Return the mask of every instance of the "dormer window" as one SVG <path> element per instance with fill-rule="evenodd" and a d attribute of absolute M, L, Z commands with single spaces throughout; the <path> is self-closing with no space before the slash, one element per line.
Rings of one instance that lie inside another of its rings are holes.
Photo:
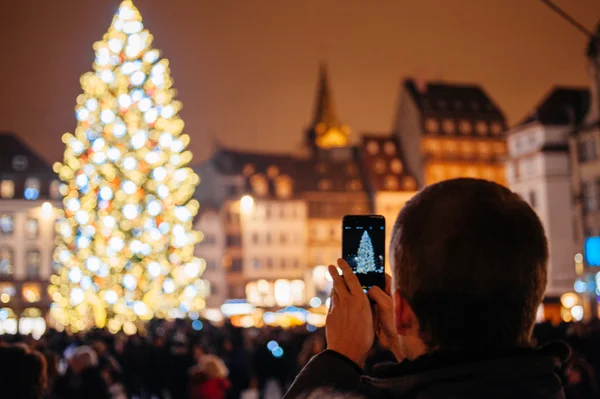
<path fill-rule="evenodd" d="M 398 159 L 393 159 L 390 164 L 390 168 L 393 173 L 397 174 L 401 174 L 403 170 L 403 166 L 401 161 Z"/>
<path fill-rule="evenodd" d="M 392 141 L 387 141 L 384 146 L 384 150 L 387 155 L 391 156 L 395 155 L 396 151 L 396 144 Z"/>
<path fill-rule="evenodd" d="M 267 181 L 263 175 L 259 174 L 252 176 L 251 180 L 250 178 L 250 183 L 252 187 L 253 192 L 257 195 L 260 196 L 266 196 L 268 192 L 268 185 Z"/>
<path fill-rule="evenodd" d="M 279 198 L 286 199 L 292 197 L 292 180 L 289 176 L 283 175 L 277 178 L 275 187 L 276 189 L 276 193 Z"/>
<path fill-rule="evenodd" d="M 12 162 L 12 166 L 14 170 L 19 171 L 23 171 L 27 169 L 28 165 L 28 158 L 22 155 L 17 155 L 13 157 Z"/>

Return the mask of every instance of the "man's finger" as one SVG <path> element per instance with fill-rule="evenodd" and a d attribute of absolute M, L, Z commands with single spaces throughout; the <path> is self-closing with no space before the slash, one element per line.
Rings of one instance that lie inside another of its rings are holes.
<path fill-rule="evenodd" d="M 392 298 L 384 292 L 377 286 L 373 286 L 368 292 L 369 298 L 374 301 L 379 309 L 384 310 L 388 310 L 392 307 L 393 303 Z"/>
<path fill-rule="evenodd" d="M 345 282 L 343 277 L 339 273 L 336 267 L 330 264 L 328 268 L 329 273 L 332 278 L 333 282 L 333 289 L 337 295 L 342 296 L 348 293 L 348 289 Z"/>
<path fill-rule="evenodd" d="M 340 258 L 337 261 L 339 267 L 342 271 L 344 279 L 347 285 L 349 290 L 352 295 L 359 295 L 363 293 L 361 285 L 358 279 L 348 264 L 345 260 Z"/>
<path fill-rule="evenodd" d="M 388 274 L 386 272 L 385 277 L 385 293 L 390 296 L 391 296 L 392 277 Z"/>

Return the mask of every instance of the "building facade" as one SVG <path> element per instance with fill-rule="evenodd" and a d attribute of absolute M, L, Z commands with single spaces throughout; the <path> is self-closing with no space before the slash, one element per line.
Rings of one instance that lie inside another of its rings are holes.
<path fill-rule="evenodd" d="M 475 85 L 462 85 L 436 82 L 422 83 L 407 78 L 402 85 L 395 129 L 397 136 L 405 151 L 407 164 L 416 177 L 418 186 L 427 185 L 448 179 L 462 177 L 480 178 L 506 185 L 504 166 L 504 159 L 507 152 L 504 134 L 506 127 L 504 115 L 482 88 Z"/>
<path fill-rule="evenodd" d="M 577 247 L 576 222 L 572 212 L 573 204 L 568 144 L 570 132 L 581 123 L 589 106 L 589 93 L 588 89 L 556 87 L 549 93 L 525 120 L 507 132 L 508 158 L 506 165 L 508 187 L 523 197 L 537 213 L 543 223 L 549 243 L 549 276 L 546 297 L 558 299 L 561 295 L 572 290 L 576 277 L 574 257 L 581 250 Z"/>
<path fill-rule="evenodd" d="M 586 115 L 581 124 L 574 129 L 569 141 L 570 159 L 572 167 L 572 189 L 575 203 L 576 243 L 582 255 L 576 263 L 580 273 L 580 280 L 574 288 L 590 300 L 584 303 L 587 315 L 597 315 L 596 296 L 600 292 L 595 276 L 597 271 L 596 267 L 600 265 L 600 122 L 600 23 L 595 36 L 590 41 L 587 53 L 590 79 L 590 104 Z"/>
<path fill-rule="evenodd" d="M 329 294 L 326 267 L 341 256 L 342 220 L 343 215 L 381 213 L 387 218 L 389 233 L 399 211 L 407 200 L 416 192 L 418 184 L 405 160 L 398 137 L 393 133 L 363 135 L 355 145 L 350 139 L 350 128 L 341 122 L 334 106 L 326 68 L 321 66 L 313 117 L 305 133 L 304 147 L 295 154 L 263 154 L 220 147 L 207 163 L 197 168 L 202 180 L 197 195 L 198 201 L 219 204 L 221 219 L 226 235 L 222 266 L 225 271 L 230 299 L 245 299 L 253 305 L 268 308 L 284 307 L 290 305 L 306 305 L 324 302 Z"/>
<path fill-rule="evenodd" d="M 55 246 L 55 208 L 62 207 L 60 188 L 61 184 L 49 165 L 22 141 L 11 133 L 0 134 L 0 334 L 20 332 L 26 334 L 41 335 L 45 329 L 44 316 L 51 303 L 47 293 L 47 286 L 55 264 L 53 259 Z"/>

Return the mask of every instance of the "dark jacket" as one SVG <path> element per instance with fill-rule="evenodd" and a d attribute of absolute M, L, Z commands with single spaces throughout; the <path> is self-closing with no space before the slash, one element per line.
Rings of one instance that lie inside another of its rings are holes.
<path fill-rule="evenodd" d="M 283 399 L 299 398 L 318 388 L 330 388 L 341 393 L 354 393 L 369 398 L 407 398 L 416 399 L 455 398 L 564 399 L 562 384 L 562 363 L 568 358 L 570 351 L 566 345 L 557 343 L 541 349 L 514 349 L 485 353 L 444 353 L 436 352 L 422 356 L 415 360 L 378 366 L 374 369 L 373 376 L 368 376 L 354 363 L 342 355 L 332 351 L 325 351 L 314 357 L 300 373 Z"/>

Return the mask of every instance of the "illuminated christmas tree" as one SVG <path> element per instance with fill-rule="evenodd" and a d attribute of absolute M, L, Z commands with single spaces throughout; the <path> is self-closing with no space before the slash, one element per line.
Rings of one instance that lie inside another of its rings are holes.
<path fill-rule="evenodd" d="M 60 267 L 51 279 L 52 314 L 59 323 L 76 331 L 95 326 L 135 333 L 137 321 L 155 318 L 184 317 L 203 309 L 205 302 L 202 296 L 204 282 L 199 278 L 205 267 L 205 262 L 193 256 L 194 245 L 200 238 L 200 234 L 192 230 L 192 219 L 200 205 L 191 198 L 199 179 L 187 165 L 193 154 L 185 150 L 190 137 L 181 133 L 185 123 L 177 116 L 182 104 L 175 101 L 168 61 L 161 58 L 158 50 L 151 48 L 152 36 L 143 26 L 139 12 L 130 0 L 125 0 L 121 4 L 108 32 L 94 47 L 96 55 L 93 71 L 82 75 L 81 82 L 84 93 L 77 98 L 76 115 L 78 123 L 74 134 L 67 133 L 62 137 L 66 147 L 63 164 L 55 164 L 55 170 L 63 181 L 64 214 L 57 224 L 58 244 L 54 257 Z"/>
<path fill-rule="evenodd" d="M 369 235 L 367 231 L 364 231 L 359 245 L 358 252 L 356 258 L 356 264 L 357 266 L 356 273 L 364 274 L 377 271 L 373 246 Z"/>

